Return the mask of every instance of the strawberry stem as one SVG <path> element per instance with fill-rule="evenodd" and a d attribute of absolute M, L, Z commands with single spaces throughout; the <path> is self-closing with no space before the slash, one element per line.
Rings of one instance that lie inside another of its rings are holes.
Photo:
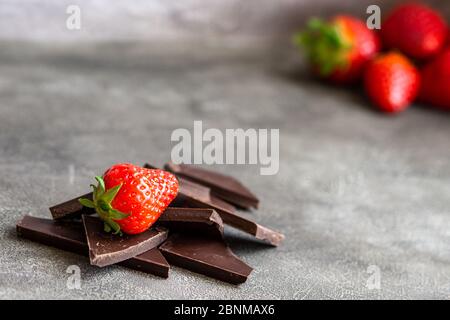
<path fill-rule="evenodd" d="M 317 18 L 312 18 L 308 23 L 305 30 L 294 35 L 294 44 L 298 47 L 305 51 L 307 57 L 313 66 L 317 68 L 320 75 L 324 77 L 328 76 L 337 69 L 346 68 L 348 65 L 347 55 L 352 46 L 343 37 L 341 28 L 335 23 L 326 22 Z"/>
<path fill-rule="evenodd" d="M 104 222 L 104 231 L 109 232 L 114 231 L 113 234 L 122 234 L 119 224 L 114 220 L 121 220 L 129 216 L 127 214 L 123 213 L 113 208 L 111 204 L 117 194 L 122 186 L 122 183 L 116 186 L 107 190 L 106 190 L 104 181 L 102 177 L 96 175 L 95 179 L 97 180 L 98 184 L 97 186 L 91 185 L 93 188 L 93 201 L 84 198 L 80 198 L 79 201 L 83 206 L 90 208 L 94 208 L 99 216 Z"/>

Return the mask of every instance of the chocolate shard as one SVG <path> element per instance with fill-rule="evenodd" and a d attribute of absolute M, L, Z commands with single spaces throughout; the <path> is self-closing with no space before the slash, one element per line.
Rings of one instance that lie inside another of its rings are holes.
<path fill-rule="evenodd" d="M 240 230 L 252 235 L 256 238 L 264 241 L 274 246 L 278 246 L 285 238 L 283 234 L 260 225 L 255 222 L 237 214 L 235 208 L 224 201 L 210 194 L 208 188 L 193 182 L 182 178 L 178 178 L 179 182 L 179 193 L 174 205 L 205 208 L 212 208 L 220 215 L 224 223 L 234 227 Z"/>
<path fill-rule="evenodd" d="M 83 255 L 87 255 L 88 251 L 88 247 L 86 241 L 83 227 L 80 222 L 70 221 L 56 221 L 48 219 L 39 218 L 26 215 L 17 223 L 16 228 L 17 234 L 21 237 L 71 252 Z"/>
<path fill-rule="evenodd" d="M 95 214 L 95 209 L 84 207 L 78 200 L 81 198 L 86 198 L 92 200 L 93 194 L 91 192 L 78 197 L 56 205 L 49 208 L 52 215 L 53 219 L 58 220 L 56 219 L 73 218 L 80 218 L 84 214 Z"/>
<path fill-rule="evenodd" d="M 29 216 L 24 216 L 16 227 L 18 236 L 40 243 L 82 255 L 88 256 L 89 251 L 84 230 L 82 223 L 74 221 L 56 221 L 49 219 L 45 219 Z M 169 265 L 159 250 L 155 248 L 118 264 L 133 269 L 138 270 L 158 276 L 167 278 L 169 273 Z"/>
<path fill-rule="evenodd" d="M 223 239 L 223 222 L 217 212 L 211 209 L 189 208 L 176 208 L 168 207 L 158 220 L 157 225 L 168 228 L 172 232 L 195 234 L 205 237 L 209 237 L 217 239 Z"/>
<path fill-rule="evenodd" d="M 170 162 L 165 164 L 164 169 L 171 172 L 180 177 L 188 179 L 210 188 L 212 194 L 233 204 L 239 207 L 247 209 L 252 208 L 258 208 L 259 200 L 252 192 L 239 181 L 233 177 L 208 170 L 192 165 L 179 164 L 179 165 Z"/>
<path fill-rule="evenodd" d="M 137 256 L 121 262 L 118 264 L 129 268 L 147 273 L 153 274 L 164 278 L 168 278 L 170 266 L 166 259 L 164 257 L 161 252 L 158 248 L 154 248 Z"/>
<path fill-rule="evenodd" d="M 186 234 L 177 233 L 172 235 L 159 248 L 169 263 L 189 270 L 233 284 L 239 284 L 245 282 L 253 269 L 237 257 L 221 239 L 206 239 L 198 236 Z"/>
<path fill-rule="evenodd" d="M 162 228 L 158 228 L 150 229 L 142 233 L 135 235 L 116 235 L 104 232 L 104 223 L 100 218 L 83 215 L 82 217 L 89 249 L 90 264 L 102 267 L 120 262 L 132 258 L 158 246 L 167 239 L 168 233 L 166 229 Z"/>
<path fill-rule="evenodd" d="M 236 208 L 232 205 L 212 195 L 209 188 L 199 184 L 183 178 L 178 177 L 179 185 L 179 189 L 178 194 L 176 198 L 173 203 L 173 206 L 188 205 L 193 205 L 197 206 L 201 208 L 210 208 L 216 210 L 219 214 L 222 212 L 236 213 Z"/>
<path fill-rule="evenodd" d="M 159 218 L 158 223 L 170 229 L 171 235 L 169 239 L 160 246 L 160 250 L 170 263 L 189 270 L 224 281 L 235 284 L 244 283 L 253 269 L 236 256 L 232 252 L 223 239 L 223 222 L 219 215 L 212 209 L 184 208 L 168 208 Z"/>

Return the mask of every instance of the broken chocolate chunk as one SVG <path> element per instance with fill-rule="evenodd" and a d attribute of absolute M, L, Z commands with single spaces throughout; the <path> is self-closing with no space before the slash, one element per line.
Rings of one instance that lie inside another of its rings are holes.
<path fill-rule="evenodd" d="M 258 224 L 244 217 L 237 214 L 234 207 L 210 194 L 208 188 L 188 180 L 179 177 L 179 193 L 175 202 L 174 205 L 191 207 L 210 208 L 215 209 L 221 217 L 224 223 L 229 225 L 254 236 L 258 239 L 265 241 L 274 246 L 278 246 L 284 239 L 284 235 L 278 232 Z"/>
<path fill-rule="evenodd" d="M 100 218 L 83 215 L 83 223 L 89 248 L 89 255 L 91 264 L 102 267 L 120 262 L 131 258 L 143 253 L 156 247 L 166 240 L 168 233 L 166 229 L 162 228 L 153 228 L 139 234 L 133 235 L 118 235 L 110 233 L 106 233 L 103 228 L 105 224 Z"/>
<path fill-rule="evenodd" d="M 197 236 L 178 233 L 170 236 L 167 241 L 160 246 L 161 251 L 169 263 L 201 274 L 234 284 L 239 284 L 245 282 L 253 269 L 237 257 L 223 241 L 219 239 L 207 239 Z"/>
<path fill-rule="evenodd" d="M 233 213 L 236 212 L 236 208 L 232 205 L 212 195 L 209 188 L 183 178 L 178 178 L 179 184 L 179 188 L 178 195 L 174 202 L 174 205 L 178 203 L 183 204 L 187 203 L 190 204 L 194 204 L 200 207 L 210 208 L 214 209 L 220 213 L 221 211 Z"/>
<path fill-rule="evenodd" d="M 17 223 L 16 228 L 17 234 L 22 237 L 31 240 L 68 251 L 83 255 L 87 255 L 88 249 L 82 224 L 80 222 L 70 221 L 55 221 L 48 219 L 39 218 L 26 215 Z"/>
<path fill-rule="evenodd" d="M 164 169 L 173 173 L 179 177 L 185 178 L 206 186 L 210 188 L 211 194 L 223 199 L 239 207 L 247 209 L 252 207 L 257 208 L 259 204 L 259 199 L 246 187 L 239 181 L 233 177 L 197 167 L 193 165 L 180 164 L 178 165 L 170 162 L 165 164 Z"/>
<path fill-rule="evenodd" d="M 25 216 L 16 226 L 17 234 L 22 237 L 33 241 L 82 255 L 87 256 L 89 251 L 84 230 L 82 223 L 74 221 L 57 221 L 29 216 Z M 121 262 L 120 265 L 133 269 L 138 270 L 162 277 L 167 278 L 169 273 L 169 265 L 159 250 L 155 248 L 137 256 Z"/>
<path fill-rule="evenodd" d="M 154 248 L 133 258 L 128 259 L 121 262 L 118 264 L 132 269 L 133 269 L 160 276 L 161 277 L 168 278 L 168 275 L 170 267 L 167 261 L 161 253 L 158 248 Z"/>
<path fill-rule="evenodd" d="M 194 234 L 200 235 L 206 238 L 211 237 L 217 239 L 223 239 L 223 223 L 221 218 L 214 210 L 210 209 L 188 208 L 174 208 L 168 207 L 158 220 L 157 225 L 168 228 L 172 232 L 176 232 Z"/>
<path fill-rule="evenodd" d="M 212 209 L 178 208 L 168 208 L 162 215 L 157 222 L 169 228 L 171 235 L 168 240 L 161 245 L 160 249 L 165 257 L 171 264 L 224 281 L 235 284 L 245 282 L 252 269 L 237 257 L 233 253 L 224 241 L 223 236 L 223 222 L 219 215 Z"/>
<path fill-rule="evenodd" d="M 68 218 L 66 219 L 75 218 L 80 218 L 84 214 L 91 214 L 95 213 L 95 209 L 85 207 L 78 201 L 80 198 L 84 198 L 88 199 L 92 201 L 93 194 L 91 192 L 81 196 L 56 205 L 49 208 L 54 220 Z"/>

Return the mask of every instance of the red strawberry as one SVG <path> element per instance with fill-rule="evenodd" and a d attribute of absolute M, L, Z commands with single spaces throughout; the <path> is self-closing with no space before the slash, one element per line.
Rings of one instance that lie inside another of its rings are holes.
<path fill-rule="evenodd" d="M 382 111 L 394 113 L 402 111 L 408 107 L 414 100 L 418 93 L 420 85 L 420 76 L 418 71 L 414 65 L 403 55 L 395 52 L 391 52 L 379 56 L 369 63 L 365 72 L 364 79 L 364 83 L 367 94 L 371 99 Z"/>
<path fill-rule="evenodd" d="M 105 222 L 105 231 L 108 232 L 112 230 L 116 233 L 124 232 L 128 234 L 137 234 L 146 230 L 155 222 L 176 196 L 178 191 L 178 182 L 174 175 L 168 172 L 157 169 L 148 169 L 129 164 L 116 164 L 110 168 L 104 173 L 103 178 L 97 176 L 98 186 L 93 186 L 94 190 L 93 202 L 87 199 L 79 199 L 84 206 L 95 208 L 98 214 Z"/>
<path fill-rule="evenodd" d="M 448 48 L 425 66 L 422 70 L 421 74 L 422 76 L 422 83 L 420 96 L 422 100 L 443 109 L 450 110 L 450 48 Z"/>
<path fill-rule="evenodd" d="M 309 21 L 307 29 L 295 36 L 295 41 L 297 45 L 305 49 L 308 58 L 314 70 L 322 77 L 330 80 L 335 83 L 344 84 L 353 82 L 361 77 L 363 69 L 368 61 L 373 58 L 380 48 L 380 43 L 378 37 L 372 30 L 368 29 L 364 22 L 356 18 L 349 16 L 336 16 L 327 22 L 317 19 L 313 19 Z"/>
<path fill-rule="evenodd" d="M 443 47 L 446 41 L 448 28 L 443 18 L 439 13 L 425 5 L 413 3 L 399 5 L 390 13 L 382 25 L 381 32 L 383 43 L 387 48 L 395 48 L 400 50 L 407 55 L 413 58 L 424 59 L 437 54 Z"/>

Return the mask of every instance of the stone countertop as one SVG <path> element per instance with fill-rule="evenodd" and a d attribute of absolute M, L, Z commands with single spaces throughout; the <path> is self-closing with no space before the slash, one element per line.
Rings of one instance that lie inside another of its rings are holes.
<path fill-rule="evenodd" d="M 73 46 L 30 44 L 8 42 L 1 45 L 0 58 L 0 235 L 0 298 L 196 299 L 201 298 L 239 299 L 382 298 L 447 298 L 450 287 L 450 219 L 449 116 L 417 105 L 400 116 L 385 116 L 372 111 L 358 91 L 327 87 L 294 72 L 289 60 L 264 52 L 215 48 L 165 48 L 142 43 L 79 43 Z M 288 239 L 278 248 L 269 248 L 234 230 L 227 230 L 227 238 L 234 251 L 255 269 L 246 284 L 233 286 L 175 267 L 167 280 L 117 266 L 100 269 L 89 265 L 87 258 L 17 238 L 14 225 L 25 214 L 50 218 L 48 206 L 86 192 L 93 176 L 112 164 L 123 161 L 161 165 L 169 159 L 171 149 L 170 134 L 176 128 L 192 128 L 194 120 L 202 120 L 205 126 L 215 128 L 280 128 L 280 172 L 274 176 L 260 176 L 258 166 L 215 166 L 217 170 L 239 177 L 262 199 L 261 209 L 248 214 L 265 225 L 284 232 Z M 81 268 L 81 289 L 68 289 L 66 270 L 72 264 Z M 373 273 L 379 271 L 380 288 L 373 288 Z"/>

